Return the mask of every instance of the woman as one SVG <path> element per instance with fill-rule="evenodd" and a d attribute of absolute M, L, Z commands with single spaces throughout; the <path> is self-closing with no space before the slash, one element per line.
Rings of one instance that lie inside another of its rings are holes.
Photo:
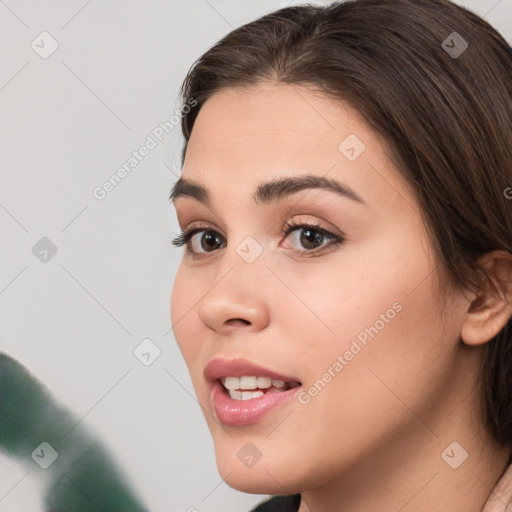
<path fill-rule="evenodd" d="M 285 8 L 234 30 L 204 54 L 191 69 L 183 85 L 183 173 L 171 193 L 182 232 L 173 244 L 187 246 L 174 283 L 171 310 L 174 331 L 214 441 L 218 470 L 228 485 L 245 492 L 278 495 L 257 510 L 342 511 L 475 511 L 504 504 L 491 492 L 510 462 L 512 435 L 512 202 L 512 49 L 485 20 L 445 0 L 353 0 L 324 7 L 304 6 Z"/>

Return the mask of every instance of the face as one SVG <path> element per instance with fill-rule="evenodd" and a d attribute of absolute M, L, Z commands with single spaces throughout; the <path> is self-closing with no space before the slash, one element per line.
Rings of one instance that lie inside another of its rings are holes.
<path fill-rule="evenodd" d="M 170 308 L 174 332 L 187 365 L 214 442 L 219 472 L 230 486 L 251 493 L 287 494 L 333 483 L 342 474 L 358 475 L 396 450 L 409 449 L 431 435 L 418 418 L 440 419 L 442 399 L 456 384 L 460 323 L 463 309 L 451 293 L 442 301 L 436 287 L 436 263 L 414 193 L 387 157 L 382 143 L 357 112 L 344 103 L 298 87 L 267 83 L 247 88 L 221 90 L 208 99 L 198 114 L 188 146 L 182 177 L 206 190 L 181 188 L 174 201 L 181 229 L 194 229 L 175 279 Z"/>

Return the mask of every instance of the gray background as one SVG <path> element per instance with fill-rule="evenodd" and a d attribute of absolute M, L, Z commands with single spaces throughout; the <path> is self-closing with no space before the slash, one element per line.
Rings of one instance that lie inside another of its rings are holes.
<path fill-rule="evenodd" d="M 78 0 L 37 2 L 33 0 L 0 0 L 0 236 L 0 349 L 24 362 L 53 392 L 107 444 L 137 490 L 153 511 L 241 511 L 248 510 L 264 497 L 244 494 L 229 488 L 217 473 L 212 443 L 185 366 L 171 331 L 169 301 L 173 280 L 182 252 L 169 243 L 179 228 L 168 202 L 168 191 L 179 175 L 182 138 L 176 126 L 104 200 L 96 200 L 92 193 L 122 165 L 156 127 L 175 112 L 178 88 L 189 66 L 206 49 L 233 28 L 273 10 L 300 2 L 270 0 L 237 2 L 233 0 L 152 1 Z M 0 510 L 4 512 L 39 511 L 42 484 L 28 468 L 0 454 Z M 458 2 L 485 17 L 512 42 L 512 0 L 468 0 Z M 161 356 L 147 367 L 133 356 L 134 347 L 148 337 L 161 349 Z M 40 57 L 30 45 L 45 30 L 58 42 L 58 48 L 47 60 Z M 59 250 L 48 262 L 39 261 L 31 249 L 42 237 L 48 237 Z"/>

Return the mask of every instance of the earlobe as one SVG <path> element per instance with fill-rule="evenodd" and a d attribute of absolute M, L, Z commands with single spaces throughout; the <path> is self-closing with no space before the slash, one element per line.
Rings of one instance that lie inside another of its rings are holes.
<path fill-rule="evenodd" d="M 501 250 L 497 250 L 486 254 L 480 258 L 479 262 L 486 271 L 488 278 L 484 276 L 481 281 L 481 288 L 477 291 L 469 306 L 461 328 L 461 338 L 464 343 L 475 346 L 483 344 L 494 338 L 505 326 L 512 316 L 512 254 Z"/>

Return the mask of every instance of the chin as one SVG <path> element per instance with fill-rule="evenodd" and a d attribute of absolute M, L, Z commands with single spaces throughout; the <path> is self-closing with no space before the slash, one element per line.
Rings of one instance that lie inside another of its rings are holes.
<path fill-rule="evenodd" d="M 233 471 L 231 474 L 222 472 L 221 475 L 227 475 L 224 479 L 227 484 L 232 488 L 245 493 L 267 495 L 288 495 L 300 493 L 300 486 L 296 486 L 287 479 L 273 479 L 265 470 L 261 468 L 257 471 L 254 467 L 251 471 L 251 469 Z"/>
<path fill-rule="evenodd" d="M 300 493 L 301 486 L 299 482 L 300 477 L 290 472 L 290 464 L 284 460 L 276 460 L 277 454 L 271 450 L 264 449 L 264 454 L 256 448 L 256 444 L 263 444 L 257 440 L 254 444 L 249 441 L 237 442 L 235 437 L 231 442 L 222 441 L 222 446 L 215 445 L 217 469 L 224 480 L 229 486 L 239 491 L 252 494 L 262 494 L 283 495 Z"/>

